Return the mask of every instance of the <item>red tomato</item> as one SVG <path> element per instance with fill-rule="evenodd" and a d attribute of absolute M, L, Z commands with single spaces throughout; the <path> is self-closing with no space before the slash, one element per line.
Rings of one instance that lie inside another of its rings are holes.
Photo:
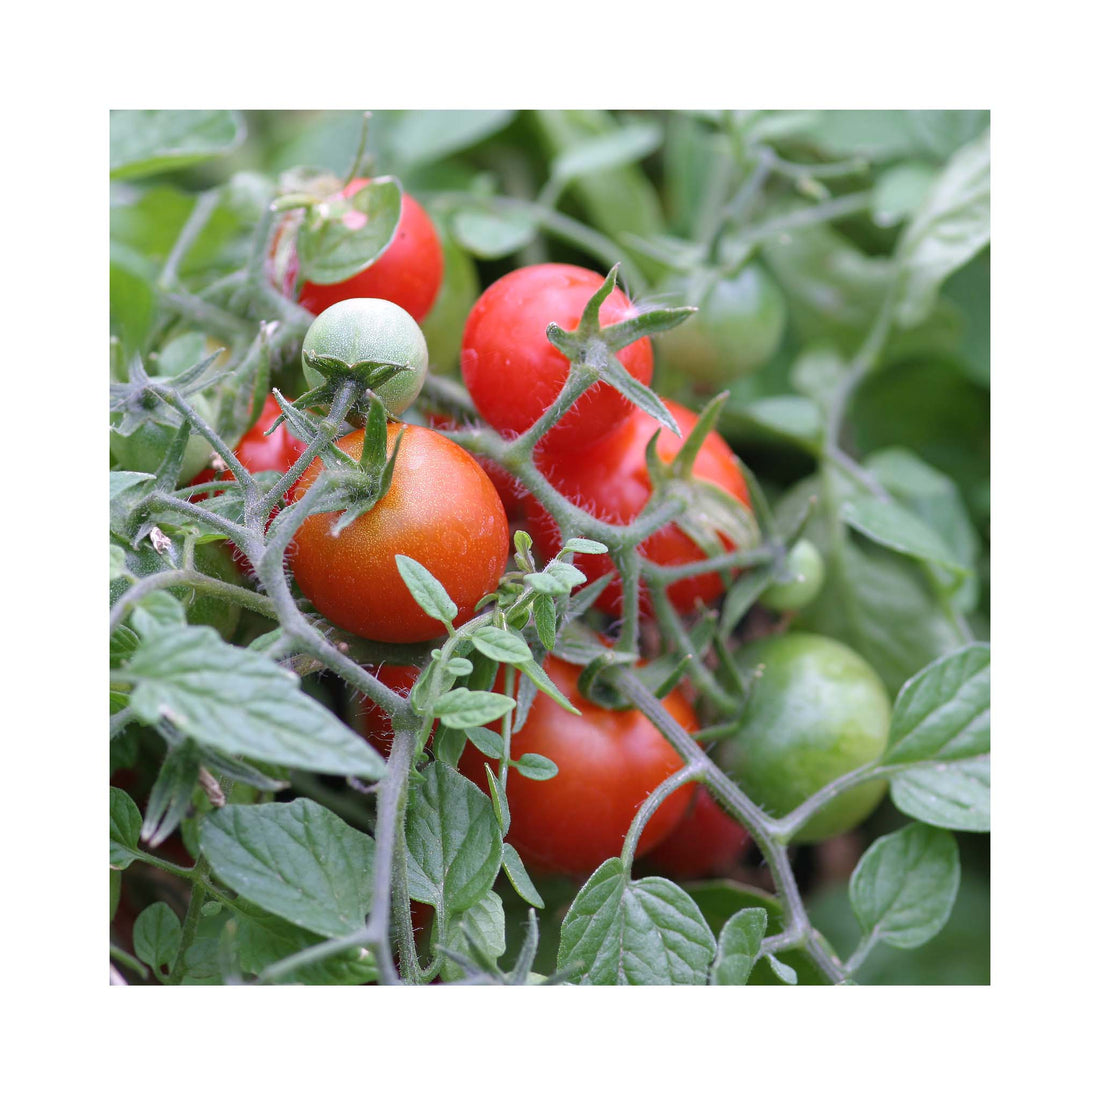
<path fill-rule="evenodd" d="M 599 274 L 573 265 L 551 263 L 519 268 L 496 281 L 478 299 L 466 322 L 461 353 L 462 375 L 476 407 L 487 422 L 502 433 L 520 433 L 531 426 L 560 393 L 569 372 L 569 362 L 546 338 L 546 328 L 552 321 L 568 331 L 575 328 L 588 301 L 605 280 Z M 603 382 L 586 391 L 571 410 L 546 437 L 544 446 L 564 450 L 586 447 L 603 436 L 629 415 L 631 403 Z M 645 384 L 651 380 L 653 367 L 650 339 L 644 337 L 617 353 L 626 371 Z M 600 324 L 611 324 L 634 316 L 636 311 L 624 293 L 617 287 L 600 307 Z"/>
<path fill-rule="evenodd" d="M 391 450 L 400 431 L 405 431 L 388 493 L 374 506 L 336 536 L 331 532 L 338 513 L 310 515 L 295 535 L 290 562 L 299 587 L 316 608 L 336 625 L 362 637 L 385 642 L 424 642 L 445 633 L 443 625 L 419 608 L 398 572 L 395 555 L 407 555 L 422 564 L 440 581 L 458 607 L 457 625 L 469 620 L 480 597 L 496 588 L 509 556 L 509 529 L 501 501 L 485 473 L 465 451 L 438 433 L 419 426 L 390 423 L 387 442 Z M 294 499 L 300 499 L 320 474 L 323 464 L 317 458 L 295 486 Z M 340 439 L 337 446 L 355 459 L 362 455 L 363 431 L 356 431 Z"/>
<path fill-rule="evenodd" d="M 656 420 L 637 408 L 624 425 L 584 453 L 542 453 L 537 459 L 546 477 L 564 495 L 591 514 L 607 522 L 626 525 L 638 516 L 651 496 L 651 486 L 645 464 L 645 446 L 659 426 Z M 716 431 L 709 433 L 693 465 L 693 476 L 720 486 L 748 506 L 750 495 L 733 451 Z M 671 523 L 645 540 L 639 549 L 646 558 L 659 564 L 676 565 L 705 559 L 705 553 L 678 527 Z M 707 602 L 716 598 L 725 590 L 719 573 L 713 572 L 679 580 L 667 588 L 672 603 L 682 614 L 692 610 L 697 599 Z M 528 509 L 531 533 L 539 552 L 548 560 L 562 548 L 561 534 L 553 518 L 531 497 Z M 609 555 L 585 556 L 578 563 L 590 581 L 615 570 Z M 622 598 L 621 583 L 617 576 L 596 602 L 598 607 L 612 615 L 621 613 Z M 699 419 L 692 411 L 666 399 L 665 403 L 686 438 Z M 667 463 L 683 444 L 670 430 L 661 428 L 657 446 L 658 456 Z M 643 585 L 642 610 L 651 615 L 652 603 Z M 734 544 L 723 537 L 728 549 Z"/>
<path fill-rule="evenodd" d="M 722 810 L 707 789 L 699 785 L 684 817 L 671 833 L 649 853 L 649 858 L 658 869 L 670 877 L 681 880 L 731 875 L 738 862 L 751 844 L 751 838 L 745 829 Z"/>
<path fill-rule="evenodd" d="M 331 305 L 349 298 L 382 298 L 400 305 L 418 322 L 424 319 L 431 309 L 442 282 L 444 261 L 442 247 L 431 220 L 421 205 L 407 193 L 403 191 L 400 217 L 394 237 L 380 256 L 367 268 L 344 282 L 324 285 L 305 281 L 298 295 L 299 302 L 312 313 L 319 314 Z M 293 288 L 299 272 L 296 256 L 289 261 L 284 289 Z M 369 179 L 355 179 L 340 192 L 340 197 L 349 198 L 368 183 Z M 352 229 L 363 222 L 364 214 L 350 210 L 345 216 L 345 223 Z"/>
<path fill-rule="evenodd" d="M 357 694 L 352 724 L 372 746 L 379 750 L 384 756 L 388 756 L 392 745 L 393 731 L 390 716 L 384 709 L 365 696 Z M 387 664 L 380 667 L 363 666 L 386 686 L 404 697 L 408 696 L 420 673 L 418 667 Z"/>
<path fill-rule="evenodd" d="M 510 519 L 522 519 L 525 514 L 525 501 L 529 495 L 523 485 L 503 468 L 491 459 L 480 456 L 474 456 L 479 465 L 484 469 L 501 499 L 506 513 Z M 441 429 L 450 430 L 457 429 L 459 425 L 453 418 L 440 414 L 429 414 L 426 418 L 431 427 Z"/>
<path fill-rule="evenodd" d="M 292 435 L 284 422 L 269 435 L 264 435 L 282 412 L 273 396 L 268 395 L 258 420 L 241 439 L 233 453 L 251 474 L 266 471 L 287 472 L 306 448 L 306 444 Z M 219 477 L 214 470 L 208 468 L 200 473 L 190 484 L 197 485 L 215 480 Z M 231 472 L 225 471 L 219 480 L 235 480 Z"/>
<path fill-rule="evenodd" d="M 524 727 L 512 736 L 512 759 L 536 752 L 553 760 L 560 770 L 551 780 L 535 781 L 510 768 L 506 790 L 512 820 L 507 837 L 533 869 L 580 875 L 590 873 L 605 860 L 620 853 L 628 829 L 638 808 L 659 783 L 681 768 L 682 760 L 663 736 L 638 710 L 606 710 L 585 699 L 577 687 L 580 669 L 550 655 L 545 664 L 547 674 L 582 714 L 572 715 L 543 693 L 537 694 Z M 637 851 L 642 856 L 668 835 L 682 816 L 691 798 L 691 785 L 678 788 L 661 804 L 643 831 Z M 689 732 L 698 728 L 692 708 L 677 690 L 663 700 L 666 711 Z M 487 791 L 484 764 L 490 762 L 469 744 L 460 762 L 460 771 Z"/>

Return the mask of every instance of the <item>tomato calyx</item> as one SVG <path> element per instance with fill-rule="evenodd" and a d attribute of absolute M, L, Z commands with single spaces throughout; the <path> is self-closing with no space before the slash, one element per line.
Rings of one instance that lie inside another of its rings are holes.
<path fill-rule="evenodd" d="M 377 391 L 389 381 L 403 374 L 416 374 L 417 368 L 411 361 L 363 360 L 350 363 L 334 356 L 321 355 L 308 350 L 303 357 L 306 364 L 322 375 L 323 381 L 300 397 L 294 404 L 303 407 L 331 406 L 342 389 L 350 382 L 354 388 L 354 396 L 347 414 L 349 422 L 357 425 L 362 424 L 373 400 L 378 398 Z"/>

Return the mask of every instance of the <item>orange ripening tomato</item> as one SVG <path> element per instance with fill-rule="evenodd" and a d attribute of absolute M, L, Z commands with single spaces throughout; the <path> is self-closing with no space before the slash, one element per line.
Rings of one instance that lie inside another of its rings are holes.
<path fill-rule="evenodd" d="M 383 642 L 419 642 L 441 636 L 446 627 L 420 609 L 397 570 L 397 554 L 415 559 L 438 579 L 458 608 L 457 625 L 469 620 L 478 601 L 497 586 L 509 556 L 509 527 L 501 501 L 486 474 L 469 454 L 437 432 L 417 425 L 388 424 L 388 447 L 391 452 L 399 433 L 404 432 L 388 493 L 337 535 L 332 530 L 339 513 L 314 514 L 304 521 L 290 548 L 290 565 L 303 594 L 334 624 L 362 637 Z M 317 458 L 295 486 L 294 500 L 301 499 L 322 471 L 322 462 Z M 364 432 L 356 431 L 338 440 L 338 447 L 357 460 L 362 452 Z"/>
<path fill-rule="evenodd" d="M 646 447 L 653 434 L 660 428 L 656 452 L 663 462 L 671 461 L 684 442 L 639 408 L 629 418 L 617 431 L 583 453 L 553 452 L 536 453 L 536 459 L 545 476 L 565 496 L 598 519 L 626 526 L 640 514 L 653 492 L 645 462 Z M 713 431 L 707 436 L 691 470 L 694 477 L 717 485 L 749 507 L 749 492 L 736 457 L 719 433 Z M 643 556 L 658 564 L 675 565 L 704 560 L 706 555 L 685 532 L 672 522 L 646 539 L 638 548 Z M 674 607 L 683 614 L 691 610 L 697 600 L 709 602 L 724 592 L 723 580 L 716 571 L 678 580 L 669 586 L 668 595 Z M 528 499 L 528 518 L 534 543 L 546 561 L 560 551 L 562 544 L 559 528 L 547 511 L 532 497 Z M 618 575 L 596 601 L 596 606 L 614 616 L 622 611 L 622 588 Z M 585 556 L 579 565 L 590 581 L 615 570 L 609 555 Z M 667 399 L 665 403 L 686 438 L 698 420 L 696 413 Z M 643 584 L 641 606 L 643 614 L 652 614 L 652 602 Z M 733 542 L 722 536 L 726 549 L 735 549 Z"/>

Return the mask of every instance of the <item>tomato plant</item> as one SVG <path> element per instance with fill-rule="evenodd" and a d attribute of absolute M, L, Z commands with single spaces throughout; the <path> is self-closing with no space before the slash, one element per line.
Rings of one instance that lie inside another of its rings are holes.
<path fill-rule="evenodd" d="M 468 620 L 477 602 L 496 587 L 508 557 L 508 527 L 502 504 L 485 473 L 465 451 L 431 429 L 391 423 L 388 428 L 389 449 L 402 436 L 389 490 L 376 505 L 336 535 L 332 531 L 338 515 L 329 512 L 308 517 L 299 530 L 289 556 L 295 579 L 315 607 L 335 624 L 362 637 L 388 642 L 412 642 L 432 639 L 443 632 L 441 623 L 423 611 L 403 583 L 395 558 L 404 554 L 428 568 L 440 581 L 458 608 L 457 622 Z M 295 487 L 294 499 L 301 499 L 321 473 L 322 461 L 315 460 Z M 363 453 L 362 431 L 342 437 L 337 446 L 354 459 Z"/>
<path fill-rule="evenodd" d="M 876 760 L 885 749 L 890 722 L 890 701 L 879 677 L 859 655 L 835 640 L 807 634 L 793 633 L 753 642 L 736 655 L 744 671 L 759 669 L 735 736 L 719 744 L 716 758 L 769 813 L 779 816 L 792 810 L 832 780 Z M 886 784 L 880 779 L 843 793 L 818 812 L 798 834 L 799 841 L 820 840 L 855 827 L 871 812 L 885 794 Z"/>
<path fill-rule="evenodd" d="M 635 410 L 620 428 L 584 453 L 553 453 L 544 455 L 539 463 L 556 489 L 580 507 L 608 522 L 626 525 L 636 518 L 648 502 L 652 490 L 645 460 L 646 445 L 658 429 L 657 455 L 665 463 L 677 454 L 684 441 L 641 410 Z M 692 476 L 715 485 L 749 507 L 748 490 L 735 455 L 717 431 L 708 434 L 692 467 Z M 707 556 L 681 528 L 672 522 L 644 540 L 638 548 L 643 557 L 659 565 L 679 565 L 702 560 Z M 697 601 L 714 600 L 726 587 L 719 573 L 704 573 L 675 581 L 666 589 L 670 600 L 682 613 L 691 610 Z M 536 501 L 529 505 L 530 528 L 536 545 L 545 557 L 552 557 L 561 547 L 560 531 L 552 518 Z M 622 586 L 617 578 L 597 598 L 597 606 L 613 615 L 621 612 Z M 588 557 L 584 563 L 589 582 L 615 570 L 609 555 Z M 687 408 L 665 400 L 685 438 L 699 418 Z M 643 593 L 643 608 L 653 613 L 648 595 Z M 731 540 L 722 537 L 727 549 L 735 548 Z"/>
<path fill-rule="evenodd" d="M 116 984 L 716 984 L 981 981 L 988 971 L 990 779 L 989 116 L 987 112 L 468 110 L 298 114 L 218 111 L 111 112 L 110 533 L 111 981 Z"/>
<path fill-rule="evenodd" d="M 444 263 L 443 250 L 430 216 L 412 196 L 406 192 L 402 194 L 400 218 L 393 238 L 383 252 L 365 269 L 345 281 L 332 284 L 319 284 L 304 280 L 298 295 L 299 302 L 313 313 L 320 314 L 338 302 L 355 298 L 379 298 L 394 302 L 405 310 L 417 321 L 423 320 L 431 310 L 443 279 Z M 369 183 L 367 178 L 352 180 L 339 194 L 348 199 Z M 366 216 L 350 210 L 345 218 L 351 228 Z M 296 264 L 292 263 L 290 277 L 296 277 Z"/>
<path fill-rule="evenodd" d="M 588 301 L 604 282 L 598 273 L 565 264 L 542 264 L 521 268 L 497 280 L 477 300 L 466 323 L 461 350 L 462 376 L 481 417 L 503 433 L 520 433 L 532 426 L 560 393 L 569 371 L 569 361 L 547 339 L 546 328 L 552 322 L 567 330 L 575 328 Z M 605 382 L 599 382 L 586 392 L 545 438 L 545 446 L 558 450 L 583 448 L 601 438 L 630 414 L 630 404 Z M 618 357 L 631 376 L 647 384 L 653 374 L 652 349 L 647 337 L 626 346 Z M 600 305 L 600 324 L 612 324 L 633 316 L 635 311 L 626 295 L 617 289 Z"/>
<path fill-rule="evenodd" d="M 512 734 L 512 752 L 518 758 L 530 752 L 547 757 L 557 766 L 557 774 L 546 780 L 531 779 L 511 770 L 507 784 L 511 821 L 508 839 L 533 867 L 569 874 L 585 874 L 621 851 L 631 820 L 649 793 L 682 766 L 680 758 L 651 722 L 636 710 L 608 710 L 587 700 L 577 686 L 581 669 L 550 656 L 544 670 L 580 714 L 565 713 L 548 695 L 537 695 L 522 729 Z M 681 787 L 663 802 L 642 833 L 637 852 L 645 855 L 677 825 L 691 797 L 690 787 Z M 662 701 L 665 710 L 688 731 L 696 729 L 695 717 L 684 696 L 674 691 Z M 460 761 L 461 770 L 485 790 L 485 758 L 471 746 Z"/>

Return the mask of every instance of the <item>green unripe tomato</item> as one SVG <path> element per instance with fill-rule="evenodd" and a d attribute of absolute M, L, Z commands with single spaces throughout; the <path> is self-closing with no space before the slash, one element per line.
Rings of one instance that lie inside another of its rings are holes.
<path fill-rule="evenodd" d="M 763 669 L 750 690 L 738 733 L 717 745 L 716 760 L 757 804 L 777 818 L 789 813 L 830 781 L 880 757 L 887 742 L 892 707 L 882 682 L 868 663 L 854 651 L 833 639 L 805 633 L 791 633 L 750 643 L 736 654 L 737 662 L 748 674 L 758 667 Z M 798 841 L 820 841 L 849 830 L 867 818 L 887 790 L 885 781 L 875 780 L 843 793 L 815 814 L 794 839 Z"/>
<path fill-rule="evenodd" d="M 466 320 L 480 294 L 480 285 L 476 266 L 469 254 L 448 235 L 440 234 L 444 260 L 443 280 L 430 311 L 421 324 L 428 350 L 432 370 L 438 373 L 457 373 L 463 333 Z"/>
<path fill-rule="evenodd" d="M 670 369 L 708 386 L 719 386 L 755 371 L 773 356 L 782 340 L 788 310 L 782 292 L 770 275 L 758 264 L 749 264 L 734 275 L 726 277 L 706 270 L 690 276 L 679 276 L 662 286 L 662 300 L 698 307 L 698 313 L 655 339 L 661 356 Z"/>
<path fill-rule="evenodd" d="M 116 468 L 139 472 L 155 473 L 179 428 L 155 421 L 146 421 L 127 437 L 112 428 L 110 435 L 110 451 Z M 178 484 L 188 484 L 209 462 L 212 452 L 211 444 L 192 428 L 186 447 Z M 212 419 L 211 403 L 201 394 L 195 394 L 187 398 L 198 413 L 209 423 Z"/>
<path fill-rule="evenodd" d="M 788 553 L 786 565 L 790 580 L 776 582 L 769 586 L 759 599 L 760 604 L 771 610 L 779 612 L 796 611 L 806 606 L 814 600 L 820 591 L 824 581 L 825 571 L 824 559 L 814 544 L 806 539 L 799 539 Z"/>
<path fill-rule="evenodd" d="M 324 382 L 324 377 L 307 363 L 310 354 L 338 359 L 351 367 L 360 362 L 387 362 L 407 364 L 411 369 L 394 376 L 373 390 L 391 416 L 398 416 L 408 408 L 421 390 L 428 366 L 428 350 L 423 333 L 411 315 L 401 307 L 385 299 L 367 298 L 351 298 L 336 303 L 323 311 L 310 326 L 303 342 L 302 363 L 307 384 L 312 388 Z"/>

